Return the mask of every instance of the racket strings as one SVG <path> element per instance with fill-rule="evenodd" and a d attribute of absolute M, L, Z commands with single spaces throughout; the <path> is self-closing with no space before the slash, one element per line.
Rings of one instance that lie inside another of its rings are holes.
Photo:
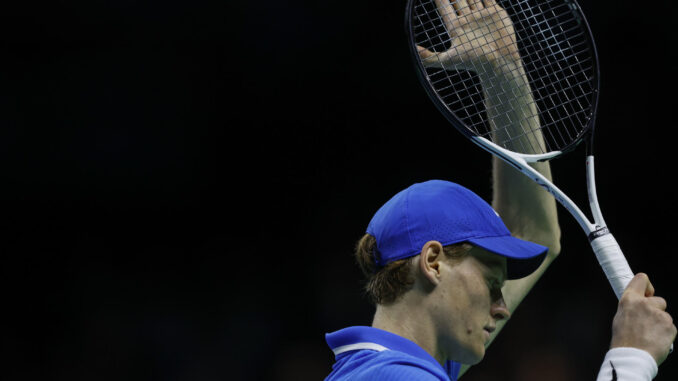
<path fill-rule="evenodd" d="M 558 17 L 555 11 L 563 11 L 567 6 L 563 4 L 557 5 L 547 13 L 537 6 L 540 12 L 535 13 L 531 7 L 525 5 L 525 2 L 519 2 L 512 8 L 517 19 L 524 19 L 531 32 L 524 40 L 523 51 L 528 53 L 523 55 L 523 59 L 529 62 L 539 62 L 544 66 L 541 72 L 534 69 L 530 72 L 533 86 L 532 90 L 545 99 L 557 98 L 552 104 L 564 106 L 573 101 L 577 102 L 580 108 L 583 107 L 576 97 L 572 100 L 561 96 L 564 90 L 574 88 L 567 78 L 573 77 L 566 72 L 560 64 L 560 60 L 569 59 L 583 52 L 573 52 L 568 55 L 566 51 L 575 49 L 576 45 L 569 44 L 567 48 L 562 48 L 551 29 L 552 28 L 560 28 L 561 32 L 568 33 L 574 31 L 579 31 L 579 28 L 570 28 L 564 31 L 563 26 L 567 22 Z M 564 81 L 566 84 L 555 91 L 544 91 L 545 86 L 534 86 L 535 83 L 544 82 L 550 76 L 559 77 L 560 81 L 553 81 L 554 85 Z M 567 119 L 562 117 L 553 115 L 558 109 L 557 105 L 540 109 L 541 113 L 546 115 L 552 122 L 561 122 Z M 557 58 L 553 63 L 542 58 L 542 50 L 534 48 L 541 46 L 543 40 L 549 50 L 549 56 Z M 560 129 L 556 131 L 560 140 L 572 140 L 576 138 L 567 130 Z M 537 129 L 530 129 L 521 134 L 514 135 L 515 139 L 519 139 L 537 131 Z M 522 146 L 521 151 L 540 152 L 532 144 L 529 148 Z M 509 141 L 501 141 L 501 145 L 508 146 Z M 547 146 L 546 151 L 552 151 L 553 147 Z M 524 115 L 525 119 L 536 115 Z M 547 141 L 554 140 L 552 134 Z M 577 36 L 585 36 L 580 31 Z M 509 126 L 500 126 L 500 128 L 509 128 Z M 560 48 L 555 51 L 554 46 Z"/>
<path fill-rule="evenodd" d="M 590 86 L 588 91 L 582 88 L 588 81 L 577 82 L 573 85 L 570 80 L 575 81 L 578 74 L 584 75 L 593 70 L 592 66 L 582 67 L 582 63 L 592 61 L 587 51 L 588 47 L 585 31 L 581 27 L 581 20 L 574 19 L 565 8 L 572 9 L 572 3 L 563 3 L 544 11 L 542 6 L 537 3 L 536 8 L 541 12 L 534 14 L 531 7 L 523 7 L 530 16 L 526 19 L 535 36 L 541 37 L 549 50 L 550 56 L 554 58 L 553 63 L 543 59 L 532 60 L 544 64 L 545 70 L 552 72 L 557 78 L 560 73 L 560 81 L 554 81 L 555 85 L 565 82 L 565 87 L 561 87 L 554 93 L 557 101 L 552 104 L 559 104 L 566 108 L 571 102 L 576 102 L 579 110 L 586 110 L 588 105 L 582 105 L 579 95 L 570 100 L 566 91 L 573 90 L 581 90 L 581 94 L 588 97 L 594 92 Z M 579 135 L 573 135 L 569 129 L 556 129 L 563 141 L 573 141 Z M 563 49 L 552 29 L 559 29 L 559 34 L 567 36 L 567 47 Z M 552 107 L 546 112 L 553 123 L 567 120 L 567 118 L 559 117 L 553 117 L 552 112 L 556 111 L 558 107 Z M 571 60 L 573 58 L 578 64 L 571 66 L 563 67 L 562 62 Z M 552 92 L 545 92 L 549 95 L 541 98 L 546 100 L 553 97 Z M 541 22 L 535 22 L 540 17 L 536 15 L 546 15 Z M 543 81 L 543 76 L 535 79 L 533 74 L 533 81 Z M 558 16 L 565 10 L 567 17 Z M 536 91 L 541 94 L 541 88 L 537 87 Z M 583 61 L 578 59 L 579 56 L 585 57 Z M 561 94 L 564 94 L 566 99 L 562 99 Z M 576 115 L 571 112 L 565 115 Z M 553 20 L 557 20 L 556 24 L 552 24 Z M 560 50 L 554 50 L 555 45 Z M 533 36 L 530 40 L 537 40 Z M 579 120 L 579 124 L 586 123 Z M 563 28 L 569 26 L 568 30 Z M 579 47 L 582 50 L 576 51 Z M 575 74 L 574 70 L 579 70 Z M 565 132 L 567 136 L 563 136 Z"/>
<path fill-rule="evenodd" d="M 581 96 L 590 96 L 594 90 L 584 90 L 581 85 L 587 82 L 575 82 L 577 77 L 591 71 L 593 66 L 581 67 L 582 61 L 577 58 L 581 56 L 586 57 L 585 61 L 591 61 L 587 51 L 586 34 L 579 21 L 575 19 L 569 11 L 573 5 L 569 3 L 546 3 L 550 8 L 544 9 L 543 3 L 533 3 L 532 7 L 526 0 L 515 4 L 512 9 L 519 20 L 524 20 L 523 24 L 531 33 L 525 34 L 528 38 L 524 39 L 524 51 L 529 52 L 522 57 L 525 61 L 533 63 L 533 69 L 529 71 L 534 93 L 547 105 L 540 110 L 548 125 L 567 122 L 576 125 L 585 125 L 585 121 L 576 119 L 577 114 L 576 110 L 586 110 L 588 105 L 583 105 L 580 100 Z M 556 132 L 561 141 L 573 141 L 579 136 L 572 129 L 548 129 Z M 576 63 L 565 67 L 562 63 L 574 59 Z M 567 39 L 558 39 L 558 34 L 567 36 Z M 579 96 L 570 96 L 579 89 Z M 562 116 L 561 108 L 568 110 Z M 535 46 L 539 47 L 543 46 L 547 49 L 535 49 Z M 548 89 L 549 83 L 554 89 Z M 575 119 L 570 121 L 568 117 Z"/>
<path fill-rule="evenodd" d="M 453 6 L 441 6 L 442 0 L 417 0 L 413 10 L 413 33 L 415 45 L 434 53 L 428 58 L 420 57 L 426 71 L 427 79 L 445 107 L 457 117 L 471 133 L 484 137 L 507 149 L 523 153 L 542 153 L 561 150 L 575 142 L 587 128 L 592 112 L 596 89 L 594 56 L 585 26 L 574 9 L 574 5 L 566 0 L 525 0 L 498 3 L 506 12 L 508 20 L 503 20 L 505 36 L 515 30 L 515 39 L 522 63 L 522 67 L 512 67 L 509 61 L 490 67 L 485 64 L 458 63 L 462 58 L 451 57 L 460 49 L 455 44 L 468 45 L 485 51 L 494 49 L 492 26 L 487 24 L 467 36 L 463 35 L 463 28 L 451 31 L 449 20 L 459 16 Z M 507 86 L 501 81 L 487 81 L 499 71 L 508 76 L 525 77 L 525 81 Z"/>

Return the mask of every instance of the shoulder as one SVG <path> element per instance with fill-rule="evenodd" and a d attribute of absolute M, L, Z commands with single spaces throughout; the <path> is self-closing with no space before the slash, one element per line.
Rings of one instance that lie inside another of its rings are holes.
<path fill-rule="evenodd" d="M 352 380 L 353 381 L 373 380 L 402 381 L 416 380 L 420 381 L 448 381 L 449 377 L 440 370 L 436 368 L 427 362 L 406 354 L 395 351 L 384 351 L 380 352 L 366 351 L 358 351 L 351 354 L 337 363 L 335 368 L 326 381 Z"/>

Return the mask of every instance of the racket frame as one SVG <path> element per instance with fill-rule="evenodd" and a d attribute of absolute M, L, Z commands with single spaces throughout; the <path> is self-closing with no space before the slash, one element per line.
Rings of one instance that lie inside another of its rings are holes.
<path fill-rule="evenodd" d="M 423 0 L 408 0 L 405 15 L 405 25 L 409 49 L 416 68 L 417 75 L 429 97 L 444 116 L 455 128 L 480 147 L 501 159 L 523 173 L 545 189 L 563 206 L 570 212 L 591 240 L 606 230 L 607 226 L 603 218 L 596 193 L 593 147 L 593 140 L 595 121 L 598 105 L 600 82 L 600 73 L 597 49 L 589 23 L 576 0 L 566 0 L 573 12 L 586 30 L 586 41 L 592 54 L 594 87 L 590 113 L 586 125 L 572 142 L 560 150 L 539 154 L 524 154 L 511 151 L 499 146 L 486 138 L 475 134 L 460 120 L 455 116 L 453 111 L 440 99 L 419 56 L 414 35 L 414 27 L 412 23 L 414 5 Z M 556 158 L 575 149 L 582 141 L 586 141 L 587 158 L 586 165 L 587 190 L 593 223 L 585 214 L 569 197 L 550 181 L 529 165 L 531 163 L 546 161 Z"/>

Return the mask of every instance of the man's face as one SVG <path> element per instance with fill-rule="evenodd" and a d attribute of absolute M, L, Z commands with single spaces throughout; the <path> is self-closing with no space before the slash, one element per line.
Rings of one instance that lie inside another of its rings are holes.
<path fill-rule="evenodd" d="M 483 359 L 485 352 L 485 345 L 489 342 L 490 334 L 496 327 L 497 320 L 506 319 L 510 314 L 505 305 L 501 291 L 506 275 L 506 258 L 486 251 L 477 247 L 473 247 L 467 256 L 458 262 L 446 262 L 444 276 L 440 285 L 441 303 L 437 320 L 441 329 L 439 337 L 443 340 L 442 347 L 448 349 L 447 358 L 465 364 L 475 364 Z"/>

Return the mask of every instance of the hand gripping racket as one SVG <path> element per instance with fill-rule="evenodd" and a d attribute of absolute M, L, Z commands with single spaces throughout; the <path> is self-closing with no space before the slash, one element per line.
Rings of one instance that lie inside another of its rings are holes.
<path fill-rule="evenodd" d="M 633 274 L 619 246 L 604 221 L 597 199 L 594 175 L 593 134 L 599 91 L 599 70 L 596 50 L 590 29 L 578 4 L 573 0 L 408 0 L 406 15 L 406 28 L 419 79 L 436 106 L 456 128 L 475 143 L 519 170 L 548 191 L 572 214 L 587 235 L 593 250 L 617 297 L 621 297 Z M 593 221 L 588 218 L 572 200 L 550 181 L 533 168 L 529 164 L 553 159 L 571 151 L 583 141 L 587 145 L 586 170 L 589 202 Z"/>

